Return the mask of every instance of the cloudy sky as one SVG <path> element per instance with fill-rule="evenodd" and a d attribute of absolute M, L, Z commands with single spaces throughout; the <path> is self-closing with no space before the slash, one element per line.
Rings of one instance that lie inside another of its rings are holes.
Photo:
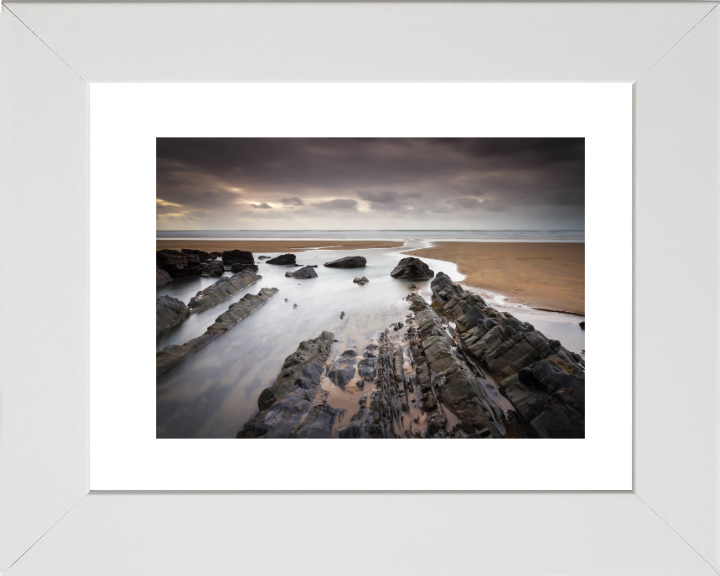
<path fill-rule="evenodd" d="M 370 139 L 158 138 L 157 143 L 157 229 L 162 230 L 333 230 L 394 229 L 525 230 L 584 229 L 584 139 L 550 138 L 415 139 L 391 138 Z"/>

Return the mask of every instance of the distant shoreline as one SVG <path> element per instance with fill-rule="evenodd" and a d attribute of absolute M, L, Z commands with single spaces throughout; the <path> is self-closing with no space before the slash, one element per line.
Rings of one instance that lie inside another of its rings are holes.
<path fill-rule="evenodd" d="M 217 251 L 225 251 L 238 249 L 250 251 L 260 256 L 264 252 L 302 252 L 313 249 L 342 250 L 355 250 L 377 248 L 387 248 L 402 247 L 405 243 L 401 241 L 346 240 L 335 240 L 331 239 L 311 241 L 305 240 L 225 240 L 199 239 L 187 240 L 170 239 L 166 240 L 156 240 L 156 250 L 167 249 L 173 250 L 194 249 L 210 252 Z"/>

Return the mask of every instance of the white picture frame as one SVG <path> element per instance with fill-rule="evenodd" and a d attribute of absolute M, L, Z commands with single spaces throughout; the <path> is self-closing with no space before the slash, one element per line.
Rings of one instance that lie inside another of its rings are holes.
<path fill-rule="evenodd" d="M 720 13 L 715 2 L 513 4 L 241 4 L 41 4 L 10 2 L 0 12 L 0 325 L 2 426 L 0 484 L 0 571 L 10 574 L 194 574 L 199 573 L 390 574 L 716 574 L 720 568 L 720 488 L 715 316 L 718 304 L 718 245 L 716 238 L 720 145 Z M 103 82 L 386 82 L 428 82 L 634 82 L 634 490 L 621 492 L 264 493 L 88 493 L 89 297 L 89 270 L 88 85 Z M 307 561 L 308 534 L 321 538 L 322 556 Z M 357 547 L 363 534 L 371 539 L 369 550 Z"/>

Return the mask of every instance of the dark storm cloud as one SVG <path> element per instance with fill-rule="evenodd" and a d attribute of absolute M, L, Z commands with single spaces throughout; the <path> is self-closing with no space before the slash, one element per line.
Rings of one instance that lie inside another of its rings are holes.
<path fill-rule="evenodd" d="M 268 139 L 162 138 L 157 140 L 157 225 L 170 228 L 189 223 L 204 228 L 219 228 L 286 219 L 289 227 L 324 227 L 323 218 L 332 218 L 331 212 L 356 212 L 354 225 L 359 228 L 393 227 L 395 220 L 413 220 L 451 227 L 465 228 L 478 226 L 540 228 L 584 228 L 584 139 L 568 138 L 390 139 Z"/>

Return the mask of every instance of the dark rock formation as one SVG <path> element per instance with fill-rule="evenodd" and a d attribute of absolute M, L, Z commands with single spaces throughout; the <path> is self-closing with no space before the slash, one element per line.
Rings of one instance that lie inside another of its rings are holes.
<path fill-rule="evenodd" d="M 249 268 L 229 277 L 223 277 L 211 285 L 199 292 L 189 301 L 188 306 L 193 313 L 199 312 L 211 307 L 225 300 L 241 290 L 262 279 L 262 276 L 257 274 Z"/>
<path fill-rule="evenodd" d="M 253 264 L 248 264 L 236 263 L 230 266 L 231 272 L 236 273 L 245 270 L 251 270 L 257 272 L 258 270 L 258 266 Z"/>
<path fill-rule="evenodd" d="M 234 250 L 230 251 L 224 251 L 222 254 L 222 259 L 223 265 L 228 266 L 232 268 L 234 265 L 249 266 L 254 266 L 255 264 L 254 258 L 251 252 L 240 250 Z"/>
<path fill-rule="evenodd" d="M 287 277 L 299 279 L 307 279 L 319 277 L 315 271 L 312 267 L 306 266 L 291 272 L 286 272 L 285 276 Z"/>
<path fill-rule="evenodd" d="M 367 263 L 366 258 L 359 256 L 347 256 L 324 264 L 325 267 L 338 268 L 354 268 L 365 267 Z"/>
<path fill-rule="evenodd" d="M 466 291 L 440 272 L 431 285 L 434 298 L 455 322 L 459 340 L 464 350 L 489 370 L 515 407 L 521 422 L 531 435 L 543 437 L 569 437 L 573 434 L 580 437 L 584 436 L 584 361 L 581 356 L 564 348 L 557 340 L 548 339 L 531 324 L 520 321 L 508 313 L 502 313 L 487 305 L 481 297 Z M 534 385 L 541 373 L 546 376 L 549 369 L 574 377 L 569 380 L 561 376 L 563 382 L 574 382 L 573 402 L 562 402 L 546 390 L 548 386 Z M 531 379 L 528 372 L 520 379 L 519 372 L 526 368 L 532 368 L 536 379 Z M 576 390 L 582 385 L 582 395 Z M 542 368 L 533 369 L 539 363 Z"/>
<path fill-rule="evenodd" d="M 201 263 L 207 262 L 215 258 L 209 253 L 201 250 L 191 249 L 182 249 L 181 252 L 182 254 L 191 255 L 197 255 Z"/>
<path fill-rule="evenodd" d="M 361 286 L 363 286 L 370 281 L 365 277 L 357 277 L 353 279 L 353 282 Z"/>
<path fill-rule="evenodd" d="M 267 259 L 267 264 L 280 265 L 296 265 L 296 258 L 295 254 L 284 254 L 268 260 Z"/>
<path fill-rule="evenodd" d="M 398 279 L 402 279 L 419 280 L 432 278 L 434 276 L 434 272 L 422 261 L 418 258 L 414 257 L 406 257 L 401 260 L 391 273 L 391 277 Z"/>
<path fill-rule="evenodd" d="M 156 336 L 181 322 L 190 316 L 191 311 L 183 302 L 173 297 L 167 296 L 161 296 L 156 298 Z"/>
<path fill-rule="evenodd" d="M 157 267 L 166 272 L 174 279 L 186 277 L 199 276 L 201 272 L 200 260 L 198 256 L 194 254 L 184 254 L 175 250 L 160 250 L 156 252 L 156 263 Z"/>
<path fill-rule="evenodd" d="M 254 438 L 258 437 L 273 438 L 332 438 L 332 430 L 337 411 L 322 401 L 315 403 L 325 362 L 329 356 L 333 341 L 333 333 L 323 332 L 318 338 L 301 342 L 297 350 L 285 359 L 281 372 L 273 384 L 261 393 L 258 400 L 259 413 L 249 420 L 238 434 L 237 438 Z"/>
<path fill-rule="evenodd" d="M 168 346 L 156 354 L 156 377 L 158 377 L 207 344 L 225 332 L 264 304 L 279 291 L 275 288 L 262 288 L 257 295 L 247 294 L 238 302 L 230 306 L 227 311 L 220 315 L 204 334 L 187 342 L 181 346 L 175 345 Z"/>
<path fill-rule="evenodd" d="M 271 259 L 269 258 L 271 257 L 262 255 L 257 258 L 260 260 L 264 260 Z"/>
<path fill-rule="evenodd" d="M 580 328 L 583 330 L 585 330 L 585 321 L 581 321 L 579 324 Z"/>
<path fill-rule="evenodd" d="M 347 356 L 343 354 L 336 361 L 328 373 L 328 378 L 340 388 L 344 389 L 349 382 L 352 381 L 355 375 L 355 369 L 357 362 L 355 358 Z"/>
<path fill-rule="evenodd" d="M 171 282 L 172 282 L 172 278 L 169 273 L 160 269 L 156 264 L 156 287 L 161 287 L 166 285 Z"/>
<path fill-rule="evenodd" d="M 224 267 L 221 262 L 217 261 L 212 261 L 202 270 L 201 277 L 221 277 L 224 272 Z"/>
<path fill-rule="evenodd" d="M 214 252 L 210 252 L 210 256 L 214 259 L 221 258 L 222 256 L 222 252 L 218 251 L 212 251 Z"/>

